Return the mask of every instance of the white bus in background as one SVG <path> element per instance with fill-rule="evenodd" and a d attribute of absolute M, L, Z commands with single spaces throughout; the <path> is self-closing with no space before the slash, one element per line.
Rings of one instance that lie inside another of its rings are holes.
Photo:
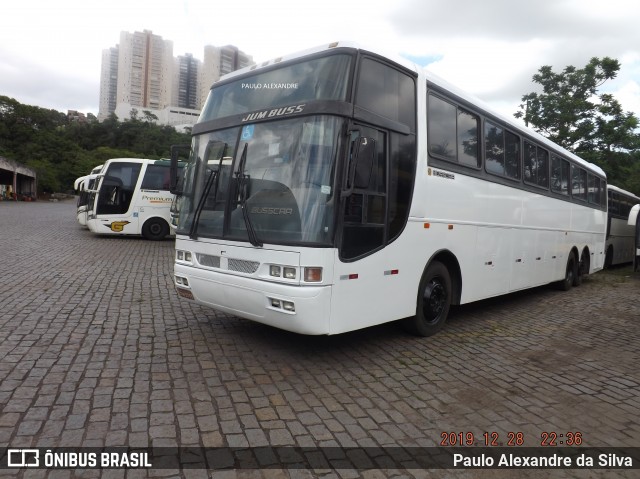
<path fill-rule="evenodd" d="M 99 165 L 92 169 L 91 174 L 77 178 L 74 182 L 74 190 L 78 191 L 77 212 L 77 220 L 79 224 L 86 227 L 87 223 L 87 212 L 89 199 L 91 195 L 90 190 L 95 189 L 95 182 L 99 174 L 102 169 L 103 165 Z"/>
<path fill-rule="evenodd" d="M 635 226 L 628 223 L 631 210 L 633 206 L 640 203 L 640 198 L 629 192 L 612 185 L 607 185 L 608 205 L 608 211 L 606 245 L 606 252 L 605 267 L 634 262 L 635 254 Z"/>
<path fill-rule="evenodd" d="M 89 178 L 93 175 L 97 175 L 102 170 L 103 166 L 102 164 L 95 167 L 91 170 L 90 174 L 77 178 L 74 182 L 74 190 L 79 191 L 86 190 L 86 186 L 87 184 L 85 180 Z"/>
<path fill-rule="evenodd" d="M 170 166 L 169 160 L 157 160 L 130 158 L 109 159 L 97 177 L 95 187 L 88 202 L 87 217 L 87 226 L 93 233 L 120 235 L 141 235 L 150 240 L 160 240 L 172 234 L 169 225 L 170 218 L 169 212 L 173 197 L 169 190 Z"/>
<path fill-rule="evenodd" d="M 451 306 L 555 282 L 564 290 L 580 283 L 582 276 L 602 269 L 606 228 L 606 181 L 604 172 L 507 117 L 500 116 L 484 104 L 411 63 L 348 43 L 335 43 L 230 73 L 213 85 L 198 123 L 193 127 L 192 151 L 181 182 L 175 184 L 177 210 L 175 286 L 179 295 L 230 314 L 303 334 L 335 334 L 401 319 L 410 331 L 426 337 L 442 328 Z"/>
<path fill-rule="evenodd" d="M 629 215 L 628 221 L 628 225 L 632 227 L 634 231 L 634 271 L 640 271 L 640 204 L 635 204 L 631 209 Z"/>

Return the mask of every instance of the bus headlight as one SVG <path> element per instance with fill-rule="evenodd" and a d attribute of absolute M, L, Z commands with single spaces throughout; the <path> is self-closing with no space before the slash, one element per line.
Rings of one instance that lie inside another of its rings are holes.
<path fill-rule="evenodd" d="M 188 251 L 178 250 L 176 250 L 176 261 L 192 263 L 192 253 Z"/>
<path fill-rule="evenodd" d="M 269 272 L 270 276 L 275 277 L 280 277 L 281 275 L 281 270 L 280 266 L 276 265 L 270 265 L 269 270 Z"/>
<path fill-rule="evenodd" d="M 268 303 L 271 308 L 289 313 L 295 313 L 295 303 L 292 301 L 283 300 L 275 298 L 268 298 Z"/>
<path fill-rule="evenodd" d="M 297 276 L 297 271 L 295 267 L 288 266 L 274 265 L 269 265 L 269 276 L 280 278 L 281 277 L 288 280 L 295 280 Z"/>

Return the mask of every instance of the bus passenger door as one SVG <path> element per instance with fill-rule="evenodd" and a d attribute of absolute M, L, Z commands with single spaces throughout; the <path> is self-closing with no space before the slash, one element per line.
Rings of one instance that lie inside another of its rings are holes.
<path fill-rule="evenodd" d="M 101 183 L 98 200 L 96 214 L 103 215 L 123 216 L 128 214 L 136 189 L 141 167 L 141 163 L 127 163 L 111 163 Z"/>
<path fill-rule="evenodd" d="M 342 193 L 344 208 L 342 212 L 342 226 L 340 246 L 340 257 L 345 260 L 350 261 L 367 254 L 383 246 L 385 242 L 386 202 L 386 134 L 379 130 L 358 125 L 351 133 L 351 143 L 344 187 Z"/>
<path fill-rule="evenodd" d="M 371 294 L 384 288 L 380 281 L 397 279 L 397 277 L 383 276 L 384 269 L 392 269 L 387 263 L 395 261 L 383 247 L 386 243 L 387 191 L 387 136 L 385 132 L 357 124 L 351 134 L 351 144 L 341 194 L 339 257 L 334 268 L 335 287 L 332 293 L 332 334 L 383 322 L 393 314 L 392 301 L 384 300 L 381 295 Z"/>
<path fill-rule="evenodd" d="M 137 186 L 142 164 L 133 162 L 115 162 L 110 164 L 99 188 L 96 212 L 101 227 L 98 232 L 109 233 L 109 229 L 113 233 L 136 234 L 138 230 L 138 211 L 134 211 L 132 205 L 135 201 L 135 196 L 140 193 Z"/>

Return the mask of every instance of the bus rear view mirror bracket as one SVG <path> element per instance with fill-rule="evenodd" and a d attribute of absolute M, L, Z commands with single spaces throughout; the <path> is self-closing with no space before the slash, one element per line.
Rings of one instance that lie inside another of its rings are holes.
<path fill-rule="evenodd" d="M 341 192 L 341 197 L 349 197 L 353 192 L 355 188 L 362 189 L 366 189 L 369 187 L 376 151 L 376 143 L 374 139 L 369 137 L 359 137 L 357 140 L 354 153 L 349 166 L 347 188 Z"/>
<path fill-rule="evenodd" d="M 182 195 L 182 187 L 178 173 L 180 153 L 185 151 L 190 152 L 191 146 L 188 144 L 183 144 L 179 145 L 172 145 L 171 148 L 170 179 L 170 186 L 169 190 L 171 194 L 178 195 Z"/>

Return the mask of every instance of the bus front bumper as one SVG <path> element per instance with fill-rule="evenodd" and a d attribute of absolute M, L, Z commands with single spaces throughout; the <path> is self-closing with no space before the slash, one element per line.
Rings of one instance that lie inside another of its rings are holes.
<path fill-rule="evenodd" d="M 179 295 L 216 310 L 296 333 L 311 335 L 331 334 L 330 315 L 331 285 L 309 286 L 288 285 L 181 265 L 176 263 L 174 282 Z"/>

